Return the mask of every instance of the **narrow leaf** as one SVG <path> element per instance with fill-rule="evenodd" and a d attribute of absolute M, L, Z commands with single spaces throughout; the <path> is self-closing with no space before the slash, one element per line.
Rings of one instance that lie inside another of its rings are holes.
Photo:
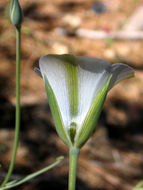
<path fill-rule="evenodd" d="M 3 190 L 10 189 L 17 186 L 22 184 L 42 174 L 53 168 L 59 164 L 64 158 L 62 155 L 61 157 L 58 157 L 56 161 L 57 162 L 55 162 L 52 164 L 34 173 L 30 174 L 23 178 L 9 182 L 10 183 L 7 183 L 5 187 L 0 188 L 0 190 Z"/>

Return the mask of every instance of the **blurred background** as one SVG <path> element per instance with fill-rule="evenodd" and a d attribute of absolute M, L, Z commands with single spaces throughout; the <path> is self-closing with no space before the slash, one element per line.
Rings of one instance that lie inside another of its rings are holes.
<path fill-rule="evenodd" d="M 24 185 L 14 189 L 25 190 L 35 190 L 56 189 L 67 190 L 68 168 L 68 150 L 56 134 L 47 99 L 45 92 L 43 80 L 34 73 L 33 68 L 38 65 L 39 58 L 43 55 L 51 53 L 61 54 L 66 53 L 71 53 L 77 55 L 83 55 L 105 59 L 112 63 L 122 62 L 132 66 L 135 70 L 135 78 L 130 79 L 122 82 L 113 88 L 108 95 L 99 121 L 95 132 L 86 145 L 82 148 L 79 161 L 77 180 L 77 190 L 131 190 L 133 186 L 143 179 L 143 1 L 141 0 L 78 0 L 21 0 L 20 2 L 24 12 L 25 18 L 22 29 L 21 84 L 21 103 L 22 109 L 20 143 L 17 156 L 15 169 L 11 179 L 17 179 L 46 166 L 54 161 L 57 156 L 64 155 L 65 159 L 58 167 Z M 0 3 L 0 162 L 2 165 L 0 172 L 1 181 L 5 175 L 12 155 L 12 147 L 14 136 L 15 114 L 15 30 L 9 19 L 9 0 L 1 0 Z"/>

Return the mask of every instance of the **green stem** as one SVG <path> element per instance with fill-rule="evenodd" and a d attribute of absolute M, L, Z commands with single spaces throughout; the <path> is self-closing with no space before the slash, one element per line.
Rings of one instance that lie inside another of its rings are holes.
<path fill-rule="evenodd" d="M 4 190 L 13 188 L 14 187 L 18 186 L 36 177 L 44 173 L 58 165 L 64 158 L 63 156 L 59 157 L 58 157 L 55 163 L 52 164 L 34 173 L 27 175 L 27 176 L 17 180 L 12 181 L 8 183 L 7 184 L 5 187 L 0 188 L 0 190 Z"/>
<path fill-rule="evenodd" d="M 79 149 L 77 148 L 72 147 L 71 149 L 70 147 L 69 154 L 69 189 L 67 190 L 75 190 L 76 182 L 77 165 L 78 163 Z"/>
<path fill-rule="evenodd" d="M 21 32 L 20 28 L 16 28 L 16 113 L 15 118 L 16 116 L 15 120 L 16 118 L 15 127 L 15 136 L 13 148 L 13 153 L 10 165 L 8 171 L 8 172 L 1 186 L 2 187 L 4 187 L 6 185 L 10 178 L 12 174 L 14 168 L 16 156 L 18 145 L 19 138 L 20 124 L 20 46 L 21 42 L 20 37 Z"/>

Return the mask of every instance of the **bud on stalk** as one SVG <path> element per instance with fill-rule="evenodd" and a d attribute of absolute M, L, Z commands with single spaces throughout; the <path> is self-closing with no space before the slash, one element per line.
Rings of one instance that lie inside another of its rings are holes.
<path fill-rule="evenodd" d="M 10 18 L 13 24 L 17 29 L 21 27 L 21 24 L 23 20 L 23 12 L 18 1 L 19 0 L 13 0 L 11 1 L 10 14 Z"/>

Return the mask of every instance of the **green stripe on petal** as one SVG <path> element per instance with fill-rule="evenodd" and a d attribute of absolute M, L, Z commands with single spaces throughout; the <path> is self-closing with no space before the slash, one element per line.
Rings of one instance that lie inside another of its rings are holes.
<path fill-rule="evenodd" d="M 96 123 L 97 123 L 99 117 L 105 100 L 108 90 L 112 76 L 111 74 L 110 76 L 103 88 L 100 90 L 94 99 L 88 112 L 85 119 L 79 132 L 75 138 L 76 138 L 75 142 L 76 142 L 75 146 L 79 148 L 81 148 L 84 144 L 87 141 L 94 131 Z"/>
<path fill-rule="evenodd" d="M 55 97 L 54 93 L 48 81 L 46 74 L 44 74 L 44 78 L 46 90 L 49 101 L 49 103 L 53 117 L 55 124 L 55 125 L 57 132 L 62 140 L 69 146 L 71 145 L 71 141 L 70 140 L 68 134 L 67 134 L 65 129 L 64 126 L 61 116 L 60 111 L 58 106 L 57 101 Z"/>
<path fill-rule="evenodd" d="M 67 74 L 68 90 L 69 94 L 70 108 L 71 116 L 75 116 L 77 114 L 78 106 L 78 78 L 77 74 L 78 70 L 77 64 L 76 66 L 73 62 L 68 62 L 70 63 L 66 64 Z"/>

